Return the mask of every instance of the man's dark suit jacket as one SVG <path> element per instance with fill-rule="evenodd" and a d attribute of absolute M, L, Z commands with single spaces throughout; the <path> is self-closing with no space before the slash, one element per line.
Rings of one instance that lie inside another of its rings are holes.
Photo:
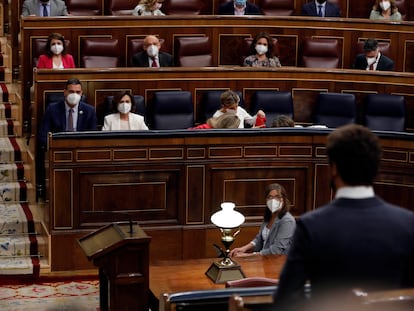
<path fill-rule="evenodd" d="M 340 8 L 335 4 L 328 2 L 326 2 L 325 7 L 325 17 L 340 17 Z M 302 15 L 305 16 L 318 16 L 317 9 L 316 5 L 314 1 L 311 1 L 311 2 L 304 4 L 302 8 Z"/>
<path fill-rule="evenodd" d="M 302 293 L 305 280 L 309 279 L 311 283 L 311 291 L 312 299 L 328 290 L 341 289 L 349 294 L 351 288 L 374 289 L 414 287 L 414 212 L 387 203 L 377 197 L 363 199 L 357 199 L 339 198 L 324 206 L 303 215 L 299 218 L 287 260 L 281 274 L 277 292 L 274 297 L 277 304 L 288 306 L 298 300 Z"/>
<path fill-rule="evenodd" d="M 149 62 L 147 53 L 144 51 L 134 54 L 132 60 L 133 67 L 149 67 Z M 172 55 L 168 53 L 164 52 L 159 52 L 158 58 L 160 67 L 170 67 L 174 66 L 174 63 Z"/>
<path fill-rule="evenodd" d="M 46 110 L 42 122 L 41 127 L 39 131 L 39 142 L 41 145 L 41 147 L 46 147 L 47 143 L 47 138 L 48 132 L 56 133 L 57 132 L 62 132 L 66 131 L 66 116 L 65 105 L 64 101 L 62 101 L 57 103 L 49 105 Z M 97 119 L 95 109 L 90 105 L 84 102 L 80 102 L 78 108 L 77 131 L 81 131 L 96 130 L 97 126 Z"/>
<path fill-rule="evenodd" d="M 233 1 L 229 1 L 220 5 L 218 13 L 220 15 L 234 15 L 234 3 Z M 262 15 L 262 13 L 259 7 L 251 3 L 247 2 L 246 1 L 245 15 Z"/>
<path fill-rule="evenodd" d="M 394 69 L 394 62 L 389 58 L 381 53 L 376 69 L 376 70 L 383 71 L 393 71 Z M 359 54 L 356 58 L 352 68 L 357 69 L 366 70 L 368 64 L 366 59 L 365 54 Z"/>

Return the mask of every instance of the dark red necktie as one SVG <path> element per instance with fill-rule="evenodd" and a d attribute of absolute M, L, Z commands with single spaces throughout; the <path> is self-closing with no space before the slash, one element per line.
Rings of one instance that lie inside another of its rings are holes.
<path fill-rule="evenodd" d="M 151 57 L 152 61 L 152 63 L 151 67 L 158 67 L 158 65 L 155 57 Z"/>

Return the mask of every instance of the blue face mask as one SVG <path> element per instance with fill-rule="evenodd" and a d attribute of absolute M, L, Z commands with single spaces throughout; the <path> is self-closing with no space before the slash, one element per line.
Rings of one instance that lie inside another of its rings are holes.
<path fill-rule="evenodd" d="M 243 7 L 246 5 L 246 0 L 235 0 L 234 2 L 236 6 Z"/>

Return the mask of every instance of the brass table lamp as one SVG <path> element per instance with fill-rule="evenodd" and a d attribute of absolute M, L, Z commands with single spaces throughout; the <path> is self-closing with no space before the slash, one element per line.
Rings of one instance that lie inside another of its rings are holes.
<path fill-rule="evenodd" d="M 222 235 L 221 240 L 225 248 L 222 260 L 213 262 L 205 274 L 216 283 L 224 283 L 227 281 L 244 278 L 245 276 L 241 269 L 240 265 L 235 261 L 231 259 L 229 255 L 231 246 L 236 236 L 240 231 L 239 226 L 245 221 L 245 217 L 241 213 L 234 210 L 235 204 L 231 202 L 223 202 L 221 205 L 221 210 L 215 213 L 211 217 L 211 222 L 219 228 Z"/>

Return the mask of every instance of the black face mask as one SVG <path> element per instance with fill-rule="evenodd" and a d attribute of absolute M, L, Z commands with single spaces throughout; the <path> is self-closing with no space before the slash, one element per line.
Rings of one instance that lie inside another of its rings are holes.
<path fill-rule="evenodd" d="M 325 3 L 327 1 L 325 0 L 317 0 L 318 3 L 321 4 Z"/>

